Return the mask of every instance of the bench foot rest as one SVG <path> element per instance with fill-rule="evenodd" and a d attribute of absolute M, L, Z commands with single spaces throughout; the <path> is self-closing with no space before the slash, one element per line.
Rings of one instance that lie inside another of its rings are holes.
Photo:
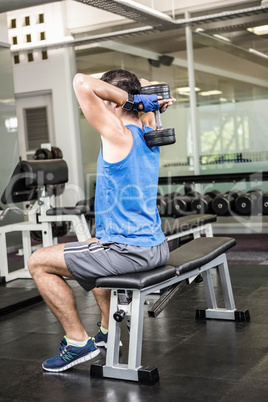
<path fill-rule="evenodd" d="M 242 311 L 235 310 L 217 309 L 197 309 L 196 312 L 195 318 L 198 320 L 212 319 L 216 319 L 231 320 L 239 322 L 249 322 L 250 320 L 250 315 L 248 310 Z"/>
<path fill-rule="evenodd" d="M 115 379 L 124 380 L 136 381 L 142 384 L 151 385 L 155 384 L 159 382 L 159 375 L 157 367 L 147 366 L 143 366 L 136 370 L 130 370 L 126 365 L 120 364 L 113 367 L 109 367 L 105 366 L 105 363 L 100 362 L 96 362 L 91 365 L 90 372 L 90 377 L 102 379 L 106 377 Z"/>

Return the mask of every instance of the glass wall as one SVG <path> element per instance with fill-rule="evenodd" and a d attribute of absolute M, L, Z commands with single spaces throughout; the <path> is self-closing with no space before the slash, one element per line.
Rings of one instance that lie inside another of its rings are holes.
<path fill-rule="evenodd" d="M 136 40 L 124 38 L 124 53 L 101 47 L 94 54 L 92 49 L 76 52 L 78 71 L 88 74 L 96 74 L 115 68 L 125 68 L 153 82 L 167 82 L 177 102 L 162 115 L 163 128 L 175 128 L 177 144 L 161 148 L 160 177 L 175 177 L 195 174 L 193 125 L 196 124 L 198 143 L 198 162 L 201 175 L 267 171 L 268 153 L 267 137 L 268 117 L 268 69 L 267 56 L 268 42 L 267 35 L 259 36 L 250 31 L 250 27 L 264 24 L 266 14 L 241 17 L 234 21 L 203 22 L 202 26 L 192 26 L 193 38 L 194 70 L 196 102 L 194 105 L 190 102 L 190 95 L 188 73 L 187 52 L 185 28 L 152 36 L 149 41 L 146 37 Z M 81 115 L 83 154 L 86 188 L 91 195 L 94 193 L 94 176 L 99 146 L 99 138 Z M 173 58 L 170 65 L 154 62 L 145 56 L 143 51 L 134 55 L 132 45 L 144 47 L 149 47 L 153 50 L 164 48 L 166 42 L 166 52 Z M 196 110 L 196 122 L 191 121 L 191 110 L 195 106 Z M 127 49 L 128 41 L 130 46 L 129 55 Z"/>

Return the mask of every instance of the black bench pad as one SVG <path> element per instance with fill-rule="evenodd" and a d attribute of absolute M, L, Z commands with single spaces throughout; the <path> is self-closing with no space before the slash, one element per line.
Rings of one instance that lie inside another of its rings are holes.
<path fill-rule="evenodd" d="M 201 267 L 214 259 L 235 245 L 236 243 L 235 239 L 223 237 L 202 237 L 191 241 L 170 253 L 170 257 L 165 266 L 159 267 L 150 271 L 128 274 L 111 276 L 99 278 L 96 281 L 96 287 L 118 288 L 127 289 L 141 289 L 162 282 L 175 276 Z"/>
<path fill-rule="evenodd" d="M 192 215 L 186 216 L 178 218 L 164 219 L 162 218 L 161 226 L 162 230 L 166 236 L 171 235 L 177 233 L 179 233 L 199 227 L 203 225 L 211 223 L 216 222 L 217 218 L 217 216 L 216 215 L 204 214 L 194 214 Z"/>
<path fill-rule="evenodd" d="M 60 207 L 52 208 L 46 211 L 46 215 L 50 216 L 61 215 L 80 215 L 85 214 L 89 212 L 89 207 L 85 206 L 77 206 L 73 207 Z"/>
<path fill-rule="evenodd" d="M 159 267 L 152 270 L 143 272 L 127 274 L 112 276 L 98 278 L 96 281 L 96 287 L 105 287 L 129 289 L 142 289 L 161 282 L 167 280 L 176 276 L 176 270 L 174 266 L 164 265 L 166 266 Z"/>
<path fill-rule="evenodd" d="M 236 244 L 236 240 L 232 238 L 224 237 L 200 237 L 189 242 L 173 251 L 170 255 L 170 257 L 167 263 L 168 264 L 176 268 L 177 275 L 188 272 L 197 268 L 201 267 L 214 259 L 225 252 Z"/>

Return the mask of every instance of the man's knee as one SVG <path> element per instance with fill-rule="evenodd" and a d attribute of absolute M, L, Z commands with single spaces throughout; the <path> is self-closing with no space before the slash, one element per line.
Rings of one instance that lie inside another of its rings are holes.
<path fill-rule="evenodd" d="M 27 267 L 28 265 L 28 269 L 32 277 L 37 271 L 37 270 L 40 266 L 41 260 L 39 254 L 39 249 L 38 249 L 32 253 L 28 260 Z"/>

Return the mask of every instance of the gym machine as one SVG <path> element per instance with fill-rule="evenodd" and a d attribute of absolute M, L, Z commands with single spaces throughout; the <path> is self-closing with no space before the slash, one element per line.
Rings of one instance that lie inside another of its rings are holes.
<path fill-rule="evenodd" d="M 31 238 L 35 235 L 44 247 L 54 245 L 56 240 L 54 236 L 59 235 L 59 227 L 63 228 L 66 223 L 70 223 L 75 234 L 79 241 L 85 241 L 91 237 L 88 225 L 85 218 L 85 214 L 88 210 L 87 206 L 63 207 L 55 207 L 55 197 L 64 191 L 64 186 L 68 181 L 68 168 L 66 162 L 62 159 L 43 159 L 45 160 L 20 161 L 17 165 L 7 186 L 2 195 L 1 199 L 2 203 L 9 206 L 0 216 L 1 221 L 10 211 L 15 211 L 23 214 L 25 221 L 6 225 L 0 227 L 0 255 L 1 259 L 0 276 L 1 283 L 20 278 L 26 278 L 30 277 L 27 267 L 27 261 L 32 252 Z M 22 239 L 24 262 L 24 268 L 13 272 L 9 272 L 7 253 L 6 234 L 14 231 L 22 233 Z M 19 208 L 14 204 L 27 202 L 25 210 Z M 61 228 L 60 232 L 63 233 Z"/>

